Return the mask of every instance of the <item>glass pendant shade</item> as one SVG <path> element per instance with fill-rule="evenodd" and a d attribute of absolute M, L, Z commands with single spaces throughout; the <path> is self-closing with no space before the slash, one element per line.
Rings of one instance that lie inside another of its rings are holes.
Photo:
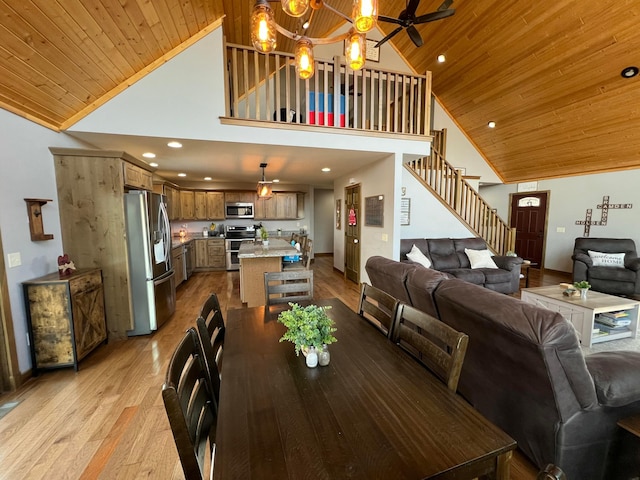
<path fill-rule="evenodd" d="M 309 0 L 281 0 L 282 8 L 287 14 L 293 17 L 300 17 L 304 15 L 307 11 L 309 6 Z"/>
<path fill-rule="evenodd" d="M 364 66 L 365 62 L 365 35 L 356 31 L 352 31 L 347 40 L 345 47 L 345 56 L 351 69 L 358 70 Z"/>
<path fill-rule="evenodd" d="M 273 12 L 267 2 L 259 1 L 255 4 L 251 19 L 251 40 L 253 45 L 256 50 L 262 53 L 269 53 L 276 49 L 276 29 Z"/>
<path fill-rule="evenodd" d="M 313 45 L 307 38 L 302 38 L 296 42 L 295 57 L 296 71 L 299 78 L 304 80 L 310 78 L 314 75 L 314 68 Z"/>
<path fill-rule="evenodd" d="M 272 191 L 272 182 L 268 182 L 263 180 L 263 181 L 258 182 L 257 189 L 257 194 L 259 198 L 271 198 L 273 194 Z"/>
<path fill-rule="evenodd" d="M 354 26 L 357 31 L 361 33 L 365 33 L 371 30 L 376 24 L 378 13 L 378 9 L 377 0 L 354 0 L 353 2 L 352 17 Z"/>

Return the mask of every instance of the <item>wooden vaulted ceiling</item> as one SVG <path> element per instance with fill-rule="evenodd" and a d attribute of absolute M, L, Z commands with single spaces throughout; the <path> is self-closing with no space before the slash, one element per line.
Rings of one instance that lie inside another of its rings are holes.
<path fill-rule="evenodd" d="M 627 80 L 619 74 L 624 67 L 640 64 L 640 4 L 639 0 L 454 0 L 455 16 L 418 27 L 425 45 L 417 49 L 402 31 L 391 42 L 416 72 L 433 71 L 433 92 L 506 183 L 640 167 L 640 76 Z M 253 0 L 0 0 L 0 106 L 53 129 L 64 129 L 163 62 L 217 26 L 223 17 L 227 42 L 249 45 L 248 21 Z M 342 24 L 340 17 L 324 9 L 315 14 L 309 36 L 324 36 Z M 397 17 L 405 7 L 405 0 L 379 0 L 382 15 Z M 417 15 L 435 10 L 442 0 L 421 0 Z M 352 0 L 328 0 L 329 5 L 348 14 Z M 274 5 L 279 22 L 294 31 L 300 21 L 284 17 Z M 290 43 L 280 36 L 278 49 L 291 52 Z M 396 26 L 380 22 L 379 27 L 386 35 Z M 447 55 L 447 63 L 439 64 L 435 58 L 440 52 Z M 487 129 L 487 121 L 496 121 L 496 129 Z"/>

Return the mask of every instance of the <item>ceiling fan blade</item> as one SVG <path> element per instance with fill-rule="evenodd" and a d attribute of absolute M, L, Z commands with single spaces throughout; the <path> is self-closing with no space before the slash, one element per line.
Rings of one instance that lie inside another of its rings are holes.
<path fill-rule="evenodd" d="M 385 22 L 398 24 L 400 25 L 404 25 L 404 23 L 402 20 L 395 18 L 379 15 L 378 18 L 379 21 L 383 21 Z"/>
<path fill-rule="evenodd" d="M 430 22 L 446 18 L 451 16 L 455 13 L 455 9 L 447 9 L 449 10 L 438 11 L 432 12 L 418 17 L 414 20 L 413 24 L 421 24 Z"/>
<path fill-rule="evenodd" d="M 442 4 L 438 7 L 437 11 L 447 10 L 449 7 L 453 2 L 453 0 L 444 0 Z"/>
<path fill-rule="evenodd" d="M 406 28 L 407 33 L 413 42 L 416 46 L 417 47 L 423 46 L 423 42 L 422 38 L 416 28 L 412 25 Z"/>
<path fill-rule="evenodd" d="M 407 18 L 411 18 L 414 16 L 418 6 L 420 2 L 420 0 L 410 0 L 406 8 L 406 12 Z"/>
<path fill-rule="evenodd" d="M 396 29 L 379 41 L 378 42 L 375 46 L 376 49 L 386 42 L 391 38 L 401 31 L 403 27 L 397 27 Z"/>

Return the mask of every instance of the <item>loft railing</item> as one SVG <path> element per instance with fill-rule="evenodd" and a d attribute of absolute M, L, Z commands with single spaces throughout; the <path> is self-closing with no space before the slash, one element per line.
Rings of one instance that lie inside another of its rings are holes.
<path fill-rule="evenodd" d="M 426 157 L 408 162 L 405 167 L 433 193 L 440 198 L 447 207 L 460 219 L 487 242 L 488 247 L 496 253 L 502 255 L 515 249 L 515 228 L 511 228 L 498 216 L 496 212 L 463 178 L 461 171 L 454 168 L 445 159 L 446 137 L 446 129 L 431 132 L 433 137 L 431 153 L 431 157 Z"/>
<path fill-rule="evenodd" d="M 336 57 L 331 61 L 315 60 L 315 75 L 309 80 L 298 80 L 294 66 L 294 56 L 286 53 L 273 53 L 264 55 L 246 46 L 228 44 L 226 49 L 227 59 L 227 116 L 238 119 L 283 122 L 325 126 L 365 131 L 425 136 L 430 134 L 431 88 L 431 74 L 413 75 L 375 68 L 365 68 L 359 71 L 354 71 L 346 67 L 342 57 Z"/>

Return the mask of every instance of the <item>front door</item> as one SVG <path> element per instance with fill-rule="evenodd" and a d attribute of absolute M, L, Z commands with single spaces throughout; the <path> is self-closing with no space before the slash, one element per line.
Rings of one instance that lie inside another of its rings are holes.
<path fill-rule="evenodd" d="M 526 193 L 512 194 L 511 199 L 511 219 L 510 224 L 512 228 L 516 227 L 516 232 L 515 251 L 517 255 L 536 264 L 538 269 L 542 267 L 544 246 L 546 235 L 547 201 L 547 192 L 534 192 Z"/>
<path fill-rule="evenodd" d="M 360 223 L 361 219 L 360 198 L 360 185 L 346 187 L 345 192 L 345 214 L 346 218 L 345 225 L 345 267 L 344 274 L 347 279 L 359 284 L 360 260 Z"/>

